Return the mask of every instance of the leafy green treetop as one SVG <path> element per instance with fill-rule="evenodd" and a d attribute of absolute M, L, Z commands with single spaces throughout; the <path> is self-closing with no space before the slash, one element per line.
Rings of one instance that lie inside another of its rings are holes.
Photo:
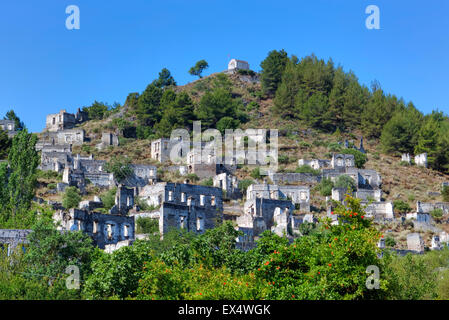
<path fill-rule="evenodd" d="M 25 127 L 24 123 L 23 123 L 13 110 L 9 110 L 6 114 L 4 118 L 6 120 L 10 120 L 14 121 L 15 125 L 15 129 L 18 131 L 23 130 Z"/>
<path fill-rule="evenodd" d="M 202 72 L 209 67 L 208 63 L 204 60 L 200 60 L 194 66 L 190 68 L 189 73 L 190 74 L 194 76 L 199 76 L 197 77 L 202 78 Z"/>

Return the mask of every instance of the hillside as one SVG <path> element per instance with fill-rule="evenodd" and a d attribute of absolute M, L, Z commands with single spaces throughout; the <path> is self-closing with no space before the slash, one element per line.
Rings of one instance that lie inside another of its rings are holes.
<path fill-rule="evenodd" d="M 273 111 L 273 99 L 265 97 L 261 94 L 261 85 L 257 78 L 236 74 L 228 75 L 233 98 L 241 100 L 249 115 L 249 121 L 241 125 L 242 128 L 275 128 L 279 130 L 279 157 L 288 157 L 287 163 L 280 164 L 280 170 L 294 170 L 297 166 L 297 160 L 302 158 L 309 159 L 313 158 L 330 159 L 331 151 L 328 144 L 341 142 L 347 139 L 357 145 L 362 133 L 358 130 L 352 130 L 338 135 L 311 128 L 296 120 L 283 118 Z M 436 194 L 440 192 L 442 182 L 449 181 L 449 175 L 430 169 L 426 169 L 414 166 L 403 166 L 400 162 L 400 157 L 384 154 L 377 138 L 364 140 L 368 158 L 365 168 L 377 170 L 382 175 L 384 196 L 385 200 L 402 200 L 408 203 L 413 209 L 416 205 L 416 201 L 443 201 L 442 196 Z M 137 123 L 136 117 L 126 104 L 103 120 L 91 120 L 84 123 L 80 126 L 86 133 L 90 140 L 81 146 L 74 146 L 73 152 L 83 155 L 93 154 L 96 159 L 108 160 L 114 157 L 121 156 L 129 157 L 134 163 L 150 164 L 162 167 L 164 166 L 150 158 L 150 144 L 152 139 L 138 139 L 119 136 L 120 145 L 116 147 L 110 147 L 100 151 L 94 147 L 100 142 L 102 132 L 109 131 L 122 134 L 114 120 L 120 118 L 128 121 L 132 125 Z M 174 91 L 188 93 L 197 104 L 208 89 L 213 89 L 213 84 L 219 74 L 213 74 L 183 86 L 175 86 Z M 319 208 L 323 208 L 325 199 L 315 190 L 312 196 L 313 205 Z M 252 168 L 245 167 L 237 169 L 236 175 L 240 179 L 251 179 L 250 174 Z"/>

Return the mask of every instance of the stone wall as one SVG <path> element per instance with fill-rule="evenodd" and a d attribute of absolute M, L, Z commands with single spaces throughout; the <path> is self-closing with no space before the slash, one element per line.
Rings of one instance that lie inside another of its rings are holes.
<path fill-rule="evenodd" d="M 27 237 L 33 230 L 28 230 L 0 229 L 0 249 L 2 248 L 7 249 L 7 254 L 8 256 L 21 245 L 26 245 L 28 242 Z"/>
<path fill-rule="evenodd" d="M 268 176 L 274 184 L 285 184 L 306 183 L 317 183 L 321 181 L 321 177 L 319 176 L 314 175 L 310 173 L 275 173 L 270 171 L 268 172 Z"/>
<path fill-rule="evenodd" d="M 444 214 L 448 214 L 449 212 L 449 203 L 443 202 L 431 203 L 419 202 L 418 200 L 417 205 L 417 212 L 420 213 L 429 213 L 434 210 L 437 209 L 442 209 Z"/>
<path fill-rule="evenodd" d="M 126 216 L 109 214 L 102 214 L 93 212 L 89 212 L 86 210 L 72 209 L 68 212 L 60 211 L 55 213 L 53 217 L 54 221 L 61 224 L 58 229 L 68 231 L 82 231 L 88 234 L 99 248 L 104 249 L 106 245 L 116 244 L 121 241 L 132 240 L 134 239 L 134 232 L 135 228 L 134 217 L 130 217 Z"/>

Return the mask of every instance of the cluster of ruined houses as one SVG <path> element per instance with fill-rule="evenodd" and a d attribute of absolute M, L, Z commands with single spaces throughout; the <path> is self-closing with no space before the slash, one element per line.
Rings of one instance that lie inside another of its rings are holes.
<path fill-rule="evenodd" d="M 89 139 L 78 125 L 87 120 L 87 115 L 79 110 L 75 115 L 63 111 L 47 116 L 46 127 L 36 147 L 41 153 L 40 170 L 62 173 L 62 182 L 57 184 L 56 192 L 62 192 L 69 186 L 75 186 L 83 193 L 88 183 L 106 189 L 117 187 L 115 202 L 108 215 L 97 210 L 103 206 L 100 197 L 81 202 L 78 208 L 66 210 L 56 203 L 54 218 L 61 231 L 82 231 L 88 234 L 97 246 L 108 252 L 130 245 L 137 239 L 146 236 L 136 234 L 136 222 L 143 217 L 158 220 L 160 236 L 164 235 L 170 228 L 179 228 L 199 233 L 215 227 L 225 219 L 224 200 L 245 200 L 239 215 L 231 217 L 236 223 L 236 228 L 243 233 L 237 238 L 238 247 L 245 250 L 254 247 L 257 239 L 264 231 L 269 230 L 279 235 L 292 238 L 299 234 L 299 226 L 306 222 L 312 223 L 316 221 L 311 209 L 310 185 L 318 183 L 323 179 L 335 180 L 344 175 L 351 177 L 357 185 L 353 195 L 367 205 L 367 215 L 381 221 L 395 219 L 393 202 L 382 200 L 382 177 L 374 170 L 356 168 L 354 155 L 333 153 L 331 160 L 317 159 L 299 159 L 298 166 L 308 165 L 321 174 L 267 172 L 267 179 L 254 183 L 247 188 L 245 197 L 239 189 L 239 181 L 235 175 L 236 159 L 224 163 L 217 161 L 218 155 L 202 141 L 196 150 L 189 141 L 185 148 L 180 147 L 182 140 L 163 138 L 152 141 L 150 146 L 151 158 L 161 163 L 168 163 L 166 170 L 176 171 L 182 176 L 186 176 L 184 183 L 158 182 L 157 166 L 136 164 L 129 165 L 133 174 L 118 184 L 112 173 L 106 171 L 106 161 L 72 153 L 72 146 L 82 144 Z M 449 203 L 424 203 L 418 202 L 416 213 L 406 215 L 408 219 L 412 219 L 425 230 L 431 220 L 429 213 L 436 208 L 441 208 L 445 213 L 449 213 Z M 0 230 L 0 242 L 14 248 L 27 243 L 26 237 L 31 230 Z M 331 196 L 327 198 L 328 214 L 338 224 L 337 216 L 329 214 L 337 202 L 344 202 L 348 190 L 333 188 Z M 98 148 L 118 145 L 118 138 L 114 133 L 104 132 Z M 409 249 L 415 252 L 422 252 L 423 246 L 419 234 L 411 234 L 408 239 Z M 189 174 L 194 174 L 201 179 L 212 178 L 213 186 L 189 184 Z M 432 239 L 432 248 L 438 248 L 449 240 L 447 234 L 442 233 Z M 415 157 L 415 164 L 426 166 L 426 154 Z M 143 210 L 139 208 L 137 199 L 146 203 L 152 210 Z M 177 157 L 186 160 L 175 166 L 171 160 Z M 362 138 L 358 150 L 365 153 Z M 379 246 L 385 246 L 381 240 Z M 344 146 L 349 147 L 346 140 Z"/>
<path fill-rule="evenodd" d="M 9 138 L 11 138 L 15 135 L 17 134 L 17 129 L 13 120 L 1 120 L 0 118 L 0 130 L 2 130 L 6 132 Z"/>

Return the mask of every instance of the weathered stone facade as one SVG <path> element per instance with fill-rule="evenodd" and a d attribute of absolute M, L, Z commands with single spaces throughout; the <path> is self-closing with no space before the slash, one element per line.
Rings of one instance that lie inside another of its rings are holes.
<path fill-rule="evenodd" d="M 4 130 L 10 138 L 14 136 L 17 132 L 15 126 L 15 122 L 12 120 L 0 120 L 0 130 Z"/>
<path fill-rule="evenodd" d="M 236 199 L 241 198 L 242 195 L 240 190 L 238 187 L 238 181 L 236 177 L 229 174 L 225 172 L 217 175 L 213 178 L 213 186 L 221 189 L 226 193 L 226 197 L 232 199 Z"/>
<path fill-rule="evenodd" d="M 248 187 L 247 192 L 247 200 L 252 200 L 258 198 L 270 199 L 283 200 L 290 200 L 294 204 L 298 204 L 301 211 L 310 212 L 310 188 L 305 186 L 272 185 L 266 184 L 253 184 Z"/>
<path fill-rule="evenodd" d="M 449 203 L 443 202 L 432 203 L 428 203 L 417 201 L 417 205 L 416 212 L 419 213 L 429 213 L 436 209 L 441 209 L 443 212 L 443 214 L 449 214 Z"/>
<path fill-rule="evenodd" d="M 110 212 L 111 214 L 115 214 L 126 215 L 130 209 L 134 206 L 135 202 L 135 198 L 137 195 L 137 188 L 128 188 L 124 186 L 120 185 L 119 185 L 117 189 L 116 195 L 115 198 L 115 205 L 111 208 Z"/>
<path fill-rule="evenodd" d="M 134 234 L 135 226 L 133 217 L 118 215 L 96 213 L 78 209 L 72 209 L 68 212 L 60 211 L 55 213 L 53 216 L 53 220 L 58 223 L 60 223 L 59 230 L 68 231 L 82 231 L 88 234 L 93 240 L 95 245 L 96 245 L 101 249 L 105 249 L 106 245 L 116 244 L 121 241 L 132 240 L 135 238 Z"/>
<path fill-rule="evenodd" d="M 182 228 L 191 231 L 201 233 L 208 229 L 213 228 L 223 220 L 223 214 L 222 191 L 220 188 L 185 184 L 181 184 L 164 182 L 145 186 L 138 196 L 150 205 L 159 208 L 151 214 L 151 218 L 159 218 L 159 228 L 161 235 L 165 234 L 171 227 Z M 145 213 L 134 216 L 143 216 Z"/>
<path fill-rule="evenodd" d="M 292 202 L 287 200 L 282 200 L 258 198 L 245 201 L 244 210 L 245 214 L 237 218 L 238 229 L 244 232 L 247 231 L 245 235 L 246 239 L 251 236 L 252 238 L 248 241 L 254 241 L 255 237 L 259 236 L 264 230 L 272 230 L 280 234 L 291 234 L 291 215 L 295 208 Z"/>
<path fill-rule="evenodd" d="M 100 150 L 110 146 L 118 146 L 119 144 L 119 140 L 117 135 L 112 133 L 107 132 L 103 132 L 105 133 L 102 133 L 101 143 L 97 145 L 96 146 L 97 149 Z"/>
<path fill-rule="evenodd" d="M 409 250 L 420 253 L 424 251 L 424 242 L 419 233 L 412 233 L 407 235 L 407 244 L 408 250 Z"/>
<path fill-rule="evenodd" d="M 53 132 L 61 131 L 62 130 L 71 129 L 75 127 L 75 125 L 83 122 L 87 120 L 87 113 L 83 112 L 78 109 L 77 115 L 70 113 L 66 112 L 66 110 L 61 110 L 59 113 L 47 115 L 46 120 L 46 131 Z"/>
<path fill-rule="evenodd" d="M 249 70 L 249 63 L 246 61 L 236 59 L 232 59 L 228 64 L 228 72 L 231 72 L 239 70 Z"/>
<path fill-rule="evenodd" d="M 22 230 L 4 229 L 0 229 L 0 249 L 7 250 L 8 257 L 14 250 L 20 249 L 25 250 L 25 246 L 29 243 L 27 238 L 32 231 L 33 230 Z"/>
<path fill-rule="evenodd" d="M 273 183 L 278 184 L 284 184 L 307 183 L 319 183 L 321 180 L 321 176 L 312 174 L 313 173 L 278 173 L 270 171 L 268 171 L 268 176 Z"/>
<path fill-rule="evenodd" d="M 426 167 L 427 169 L 428 163 L 428 158 L 427 153 L 421 153 L 423 154 L 416 155 L 415 158 L 415 164 L 418 166 Z"/>

